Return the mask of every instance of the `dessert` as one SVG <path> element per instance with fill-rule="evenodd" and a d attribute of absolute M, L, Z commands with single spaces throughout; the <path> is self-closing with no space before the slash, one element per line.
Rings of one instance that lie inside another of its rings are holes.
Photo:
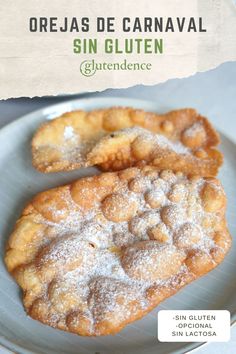
<path fill-rule="evenodd" d="M 23 290 L 23 300 L 26 311 L 32 317 L 50 326 L 82 335 L 89 336 L 115 334 L 128 324 L 142 317 L 165 299 L 177 292 L 180 288 L 216 267 L 224 258 L 231 245 L 231 238 L 227 229 L 225 217 L 226 197 L 223 189 L 218 179 L 193 176 L 167 170 L 159 171 L 155 166 L 144 166 L 140 168 L 133 167 L 119 172 L 103 173 L 97 176 L 82 178 L 70 184 L 40 193 L 25 208 L 9 239 L 5 257 L 6 266 Z"/>
<path fill-rule="evenodd" d="M 128 167 L 149 164 L 153 165 L 160 169 L 172 169 L 176 171 L 189 172 L 204 176 L 215 176 L 222 163 L 222 154 L 215 148 L 219 143 L 218 135 L 207 119 L 201 116 L 194 109 L 185 109 L 174 111 L 161 115 L 130 108 L 110 108 L 91 112 L 79 111 L 69 112 L 56 119 L 43 124 L 38 130 L 33 138 L 32 143 L 33 164 L 35 168 L 42 172 L 69 171 L 77 168 L 96 165 L 103 170 L 110 171 L 120 170 Z"/>

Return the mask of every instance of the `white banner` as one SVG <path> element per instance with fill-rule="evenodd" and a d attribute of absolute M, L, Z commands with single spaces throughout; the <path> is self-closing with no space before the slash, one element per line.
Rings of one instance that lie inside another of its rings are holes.
<path fill-rule="evenodd" d="M 0 1 L 0 98 L 27 96 L 55 95 L 62 93 L 74 93 L 132 86 L 138 84 L 152 85 L 174 78 L 180 78 L 211 69 L 226 61 L 236 60 L 236 11 L 232 0 L 131 0 L 124 2 L 113 0 L 50 0 L 17 0 Z"/>

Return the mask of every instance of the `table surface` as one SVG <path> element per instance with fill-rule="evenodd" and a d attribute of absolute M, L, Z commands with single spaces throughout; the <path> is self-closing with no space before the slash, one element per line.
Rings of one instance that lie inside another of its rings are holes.
<path fill-rule="evenodd" d="M 170 80 L 162 84 L 151 86 L 144 86 L 140 85 L 127 89 L 123 89 L 107 90 L 102 92 L 90 93 L 84 93 L 80 95 L 70 96 L 60 96 L 52 97 L 8 99 L 10 100 L 0 101 L 0 128 L 23 115 L 52 104 L 62 102 L 72 98 L 83 97 L 81 98 L 94 97 L 126 97 L 143 99 L 156 101 L 160 112 L 164 112 L 173 109 L 187 107 L 194 107 L 203 115 L 207 116 L 219 130 L 228 136 L 235 139 L 236 135 L 236 62 L 232 63 L 226 63 L 215 69 L 204 73 L 199 73 L 188 78 Z M 232 354 L 236 352 L 236 325 L 232 330 L 231 340 L 227 343 L 210 343 L 194 351 L 200 354 Z M 10 352 L 0 346 L 0 354 L 7 354 Z"/>

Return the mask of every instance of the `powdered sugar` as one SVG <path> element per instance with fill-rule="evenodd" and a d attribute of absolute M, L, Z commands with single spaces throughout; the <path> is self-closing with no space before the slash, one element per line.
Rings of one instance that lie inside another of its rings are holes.
<path fill-rule="evenodd" d="M 69 194 L 65 194 L 64 198 L 70 211 L 68 216 L 58 223 L 45 221 L 50 226 L 54 228 L 57 239 L 51 243 L 47 252 L 41 259 L 41 263 L 47 267 L 47 261 L 53 262 L 57 274 L 62 280 L 61 286 L 74 292 L 75 286 L 79 295 L 86 298 L 91 292 L 95 294 L 94 285 L 97 279 L 102 279 L 101 284 L 103 294 L 101 299 L 110 299 L 106 304 L 97 302 L 96 309 L 101 317 L 101 312 L 112 308 L 115 312 L 117 305 L 115 301 L 117 284 L 124 284 L 121 286 L 128 286 L 130 294 L 126 290 L 126 297 L 130 301 L 139 294 L 140 298 L 145 298 L 145 291 L 152 284 L 163 283 L 163 279 L 152 281 L 148 280 L 148 272 L 147 263 L 149 267 L 154 262 L 157 267 L 158 259 L 152 257 L 153 249 L 142 250 L 142 257 L 134 258 L 136 263 L 131 265 L 146 270 L 145 280 L 141 278 L 139 280 L 131 277 L 126 273 L 121 263 L 121 257 L 124 249 L 141 241 L 149 240 L 148 230 L 161 223 L 163 230 L 168 233 L 168 244 L 171 252 L 175 252 L 171 245 L 175 242 L 174 235 L 181 225 L 187 222 L 196 224 L 200 231 L 201 235 L 200 241 L 190 247 L 194 249 L 201 249 L 207 252 L 214 244 L 205 230 L 201 228 L 200 221 L 204 213 L 199 200 L 199 190 L 203 182 L 200 178 L 199 182 L 189 183 L 185 177 L 172 177 L 167 175 L 169 180 L 165 181 L 161 178 L 147 181 L 148 177 L 141 179 L 143 184 L 142 193 L 136 193 L 129 190 L 128 186 L 122 185 L 116 190 L 123 195 L 129 195 L 128 203 L 135 201 L 138 206 L 135 218 L 128 222 L 113 222 L 108 220 L 104 221 L 98 217 L 101 207 L 99 203 L 86 213 L 75 205 Z M 181 182 L 186 187 L 186 197 L 177 204 L 170 201 L 167 196 L 174 186 Z M 151 193 L 158 199 L 163 198 L 162 204 L 153 210 L 144 198 L 147 193 Z M 169 209 L 167 216 L 170 220 L 170 225 L 162 223 L 164 207 Z M 193 210 L 193 214 L 188 214 L 187 195 L 193 199 L 190 205 Z M 176 273 L 165 280 L 166 284 L 170 283 Z M 188 233 L 183 233 L 182 237 L 185 242 Z M 163 245 L 158 246 L 158 242 L 155 244 L 161 252 Z M 57 217 L 59 212 L 55 208 L 54 212 Z M 108 287 L 102 285 L 109 283 Z"/>
<path fill-rule="evenodd" d="M 64 130 L 64 139 L 67 140 L 74 139 L 76 137 L 74 132 L 74 128 L 71 126 L 66 126 Z"/>
<path fill-rule="evenodd" d="M 163 135 L 159 134 L 156 134 L 146 129 L 136 126 L 134 127 L 128 128 L 120 130 L 115 132 L 114 135 L 124 134 L 137 136 L 142 137 L 148 144 L 148 142 L 152 144 L 158 148 L 164 149 L 171 150 L 179 154 L 189 154 L 190 150 L 179 141 L 173 141 L 169 139 Z"/>
<path fill-rule="evenodd" d="M 93 153 L 97 151 L 105 151 L 109 145 L 109 143 L 112 138 L 108 135 L 98 137 L 95 139 L 81 139 L 74 131 L 73 126 L 66 126 L 64 130 L 64 137 L 65 143 L 60 148 L 64 160 L 70 161 L 72 163 L 80 163 L 86 165 L 87 163 L 87 156 L 89 153 Z M 154 150 L 158 150 L 157 153 L 157 157 L 160 149 L 163 150 L 170 150 L 178 154 L 190 154 L 192 150 L 190 150 L 179 141 L 173 141 L 169 139 L 163 135 L 153 133 L 141 127 L 135 126 L 136 127 L 127 128 L 113 132 L 113 137 L 121 136 L 125 135 L 128 136 L 133 137 L 133 141 L 137 137 L 142 137 L 148 144 L 152 144 Z"/>
<path fill-rule="evenodd" d="M 184 135 L 187 137 L 194 137 L 199 133 L 204 133 L 205 131 L 202 123 L 201 122 L 197 122 L 195 123 L 191 126 L 185 130 Z"/>
<path fill-rule="evenodd" d="M 106 219 L 102 213 L 102 201 L 97 201 L 87 212 L 73 201 L 69 192 L 62 194 L 69 213 L 61 221 L 55 222 L 45 220 L 44 222 L 54 230 L 56 237 L 47 248 L 40 261 L 41 269 L 54 269 L 53 274 L 58 280 L 59 288 L 67 292 L 75 292 L 93 315 L 94 320 L 98 321 L 106 317 L 106 313 L 115 312 L 117 320 L 123 321 L 125 316 L 129 316 L 130 307 L 134 313 L 141 307 L 147 306 L 146 293 L 150 286 L 159 285 L 170 287 L 174 285 L 175 281 L 182 272 L 187 272 L 182 263 L 190 250 L 201 250 L 207 254 L 214 245 L 211 235 L 212 229 L 203 228 L 201 224 L 203 217 L 207 215 L 202 206 L 199 193 L 204 183 L 203 179 L 191 182 L 184 176 L 165 172 L 153 179 L 139 174 L 134 179 L 140 179 L 139 185 L 141 192 L 130 191 L 128 183 L 117 182 L 115 192 L 124 197 L 125 202 L 124 209 L 128 208 L 129 204 L 136 203 L 137 207 L 135 215 L 131 220 L 116 222 Z M 150 235 L 149 231 L 159 225 L 160 232 L 168 234 L 165 241 L 150 241 Z M 177 202 L 172 201 L 167 197 L 174 188 L 184 196 Z M 162 199 L 160 205 L 154 208 L 150 206 L 147 195 L 152 194 L 154 199 Z M 199 230 L 200 237 L 193 239 L 195 227 Z M 184 229 L 178 237 L 176 236 L 185 224 L 190 224 L 189 228 Z M 60 210 L 54 209 L 55 216 L 60 215 Z M 132 254 L 126 253 L 130 249 L 136 245 Z"/>

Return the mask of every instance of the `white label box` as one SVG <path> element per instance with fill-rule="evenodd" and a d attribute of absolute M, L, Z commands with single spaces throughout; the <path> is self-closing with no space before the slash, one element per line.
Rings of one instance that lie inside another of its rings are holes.
<path fill-rule="evenodd" d="M 230 312 L 226 310 L 161 310 L 158 314 L 158 326 L 157 330 L 158 340 L 162 342 L 227 342 L 230 338 Z"/>

